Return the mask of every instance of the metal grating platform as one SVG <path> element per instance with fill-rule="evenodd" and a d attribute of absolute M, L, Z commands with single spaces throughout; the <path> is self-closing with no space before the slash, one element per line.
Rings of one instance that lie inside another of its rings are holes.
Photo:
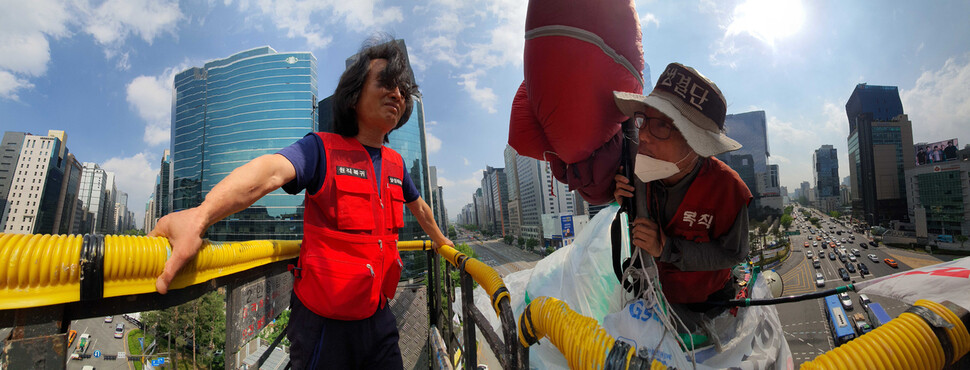
<path fill-rule="evenodd" d="M 399 344 L 405 369 L 430 369 L 428 340 L 430 328 L 427 301 L 427 287 L 422 284 L 413 284 L 411 285 L 400 285 L 397 289 L 395 298 L 389 303 L 396 318 L 400 337 Z"/>

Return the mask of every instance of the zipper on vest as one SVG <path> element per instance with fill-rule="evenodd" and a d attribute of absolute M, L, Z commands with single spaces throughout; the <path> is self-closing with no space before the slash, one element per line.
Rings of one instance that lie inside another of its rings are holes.
<path fill-rule="evenodd" d="M 372 264 L 366 264 L 366 266 L 369 270 L 372 278 L 373 276 L 374 278 L 375 274 L 374 271 L 371 265 Z"/>
<path fill-rule="evenodd" d="M 380 250 L 382 251 L 383 250 L 382 241 L 383 240 L 379 240 L 378 242 Z"/>

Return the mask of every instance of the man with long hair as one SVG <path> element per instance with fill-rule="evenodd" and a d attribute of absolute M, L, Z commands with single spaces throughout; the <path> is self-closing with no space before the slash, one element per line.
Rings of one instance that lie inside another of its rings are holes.
<path fill-rule="evenodd" d="M 149 236 L 167 236 L 174 250 L 156 284 L 157 291 L 164 294 L 178 271 L 199 252 L 206 229 L 221 219 L 245 209 L 265 195 L 281 187 L 293 195 L 305 190 L 304 235 L 298 264 L 294 270 L 294 291 L 290 304 L 292 311 L 287 336 L 291 343 L 290 358 L 293 369 L 335 368 L 339 369 L 402 368 L 396 320 L 387 302 L 394 296 L 403 265 L 396 247 L 398 231 L 403 225 L 403 205 L 407 206 L 436 246 L 454 245 L 437 227 L 431 209 L 418 193 L 398 153 L 382 144 L 388 143 L 388 134 L 406 123 L 412 111 L 412 94 L 416 91 L 404 51 L 392 40 L 372 40 L 365 44 L 357 58 L 343 73 L 334 94 L 334 133 L 311 133 L 278 153 L 259 157 L 236 169 L 210 191 L 200 206 L 164 216 Z"/>

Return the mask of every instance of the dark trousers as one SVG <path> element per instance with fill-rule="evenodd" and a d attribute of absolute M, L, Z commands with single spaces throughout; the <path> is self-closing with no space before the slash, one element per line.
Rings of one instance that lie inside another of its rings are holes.
<path fill-rule="evenodd" d="M 399 337 L 395 318 L 387 302 L 370 317 L 355 321 L 345 321 L 326 318 L 318 315 L 306 308 L 294 293 L 291 297 L 291 314 L 286 338 L 291 342 L 290 355 L 292 369 L 403 369 L 403 363 L 398 343 Z"/>

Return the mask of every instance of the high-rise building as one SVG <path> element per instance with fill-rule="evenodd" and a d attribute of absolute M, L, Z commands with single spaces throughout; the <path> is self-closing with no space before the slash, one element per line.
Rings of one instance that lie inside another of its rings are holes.
<path fill-rule="evenodd" d="M 927 237 L 931 234 L 940 235 L 959 235 L 970 236 L 970 188 L 966 185 L 970 183 L 970 161 L 951 161 L 933 165 L 917 166 L 905 171 L 907 182 L 906 186 L 910 218 L 916 225 L 917 237 Z"/>
<path fill-rule="evenodd" d="M 521 207 L 517 166 L 517 152 L 511 146 L 507 144 L 504 153 L 504 159 L 506 171 L 506 181 L 508 188 L 508 198 L 507 206 L 509 217 L 509 227 L 511 234 L 518 238 L 522 236 L 521 229 Z"/>
<path fill-rule="evenodd" d="M 154 217 L 159 218 L 170 213 L 172 208 L 171 187 L 171 155 L 169 149 L 165 149 L 160 162 L 160 169 L 156 183 L 155 192 L 157 200 L 155 203 Z"/>
<path fill-rule="evenodd" d="M 80 230 L 81 217 L 79 212 L 82 207 L 79 197 L 80 186 L 82 171 L 82 166 L 71 153 L 67 153 L 65 160 L 64 173 L 64 179 L 58 202 L 57 211 L 55 215 L 53 234 L 78 234 Z"/>
<path fill-rule="evenodd" d="M 429 166 L 430 181 L 432 192 L 432 202 L 428 204 L 432 207 L 436 222 L 436 223 L 441 231 L 446 234 L 447 234 L 449 226 L 447 211 L 445 207 L 443 196 L 443 188 L 437 184 L 437 168 L 434 166 Z"/>
<path fill-rule="evenodd" d="M 839 182 L 837 150 L 831 145 L 823 145 L 813 153 L 813 177 L 816 194 L 814 206 L 824 212 L 829 212 L 838 210 L 841 203 L 841 193 L 839 189 Z"/>
<path fill-rule="evenodd" d="M 742 144 L 742 148 L 738 150 L 720 154 L 716 156 L 739 174 L 753 195 L 753 200 L 749 208 L 749 214 L 752 218 L 761 219 L 769 215 L 780 215 L 783 209 L 780 195 L 780 190 L 777 184 L 777 169 L 773 180 L 769 171 L 769 160 L 770 152 L 767 137 L 766 115 L 764 111 L 754 111 L 742 113 L 726 115 L 724 127 L 726 135 Z"/>
<path fill-rule="evenodd" d="M 79 194 L 79 198 L 84 206 L 83 221 L 80 233 L 104 233 L 104 226 L 98 222 L 104 219 L 103 215 L 107 201 L 108 192 L 105 188 L 107 181 L 107 173 L 95 163 L 91 162 L 84 162 L 82 172 Z"/>
<path fill-rule="evenodd" d="M 3 231 L 7 233 L 28 234 L 51 234 L 57 225 L 56 214 L 61 211 L 58 203 L 61 198 L 67 161 L 66 136 L 63 131 L 50 130 L 46 136 L 27 134 L 23 136 L 16 166 L 9 173 L 11 177 L 6 205 L 0 216 L 5 222 Z M 19 135 L 5 135 L 5 138 L 18 138 Z"/>
<path fill-rule="evenodd" d="M 202 67 L 193 67 L 176 74 L 174 81 L 171 166 L 172 176 L 172 212 L 199 206 L 207 193 L 234 169 L 261 155 L 274 153 L 315 130 L 317 122 L 316 103 L 317 99 L 316 58 L 309 52 L 279 53 L 267 45 L 235 54 L 226 58 L 210 61 Z M 263 197 L 247 209 L 229 216 L 208 229 L 208 238 L 221 241 L 263 239 L 302 239 L 303 197 L 290 195 L 279 189 Z M 167 202 L 167 191 L 156 192 L 156 207 L 161 214 Z M 165 187 L 166 179 L 160 173 L 160 186 Z"/>
<path fill-rule="evenodd" d="M 146 211 L 143 222 L 143 230 L 147 233 L 154 229 L 155 224 L 157 220 L 155 213 L 156 208 L 155 203 L 155 193 L 151 194 L 147 203 L 146 204 Z"/>
<path fill-rule="evenodd" d="M 13 179 L 17 172 L 16 168 L 18 164 L 20 153 L 26 133 L 9 131 L 4 133 L 0 147 L 0 217 L 0 230 L 5 230 L 6 218 L 4 214 Z"/>
<path fill-rule="evenodd" d="M 488 165 L 483 175 L 482 184 L 483 194 L 486 207 L 486 222 L 485 227 L 498 236 L 502 236 L 506 235 L 509 224 L 508 208 L 507 204 L 508 194 L 508 187 L 505 172 L 503 168 L 494 168 Z"/>
<path fill-rule="evenodd" d="M 845 106 L 849 125 L 848 148 L 848 157 L 853 217 L 866 220 L 870 225 L 882 224 L 886 225 L 893 220 L 908 220 L 905 171 L 914 168 L 915 151 L 913 143 L 912 124 L 904 113 L 897 87 L 869 85 L 864 83 L 856 86 Z"/>
<path fill-rule="evenodd" d="M 521 209 L 521 230 L 523 238 L 534 238 L 543 242 L 542 215 L 547 214 L 575 214 L 574 192 L 569 191 L 567 185 L 555 180 L 547 163 L 536 159 L 524 156 L 517 156 L 516 163 Z M 543 245 L 547 245 L 549 241 L 544 241 Z"/>

